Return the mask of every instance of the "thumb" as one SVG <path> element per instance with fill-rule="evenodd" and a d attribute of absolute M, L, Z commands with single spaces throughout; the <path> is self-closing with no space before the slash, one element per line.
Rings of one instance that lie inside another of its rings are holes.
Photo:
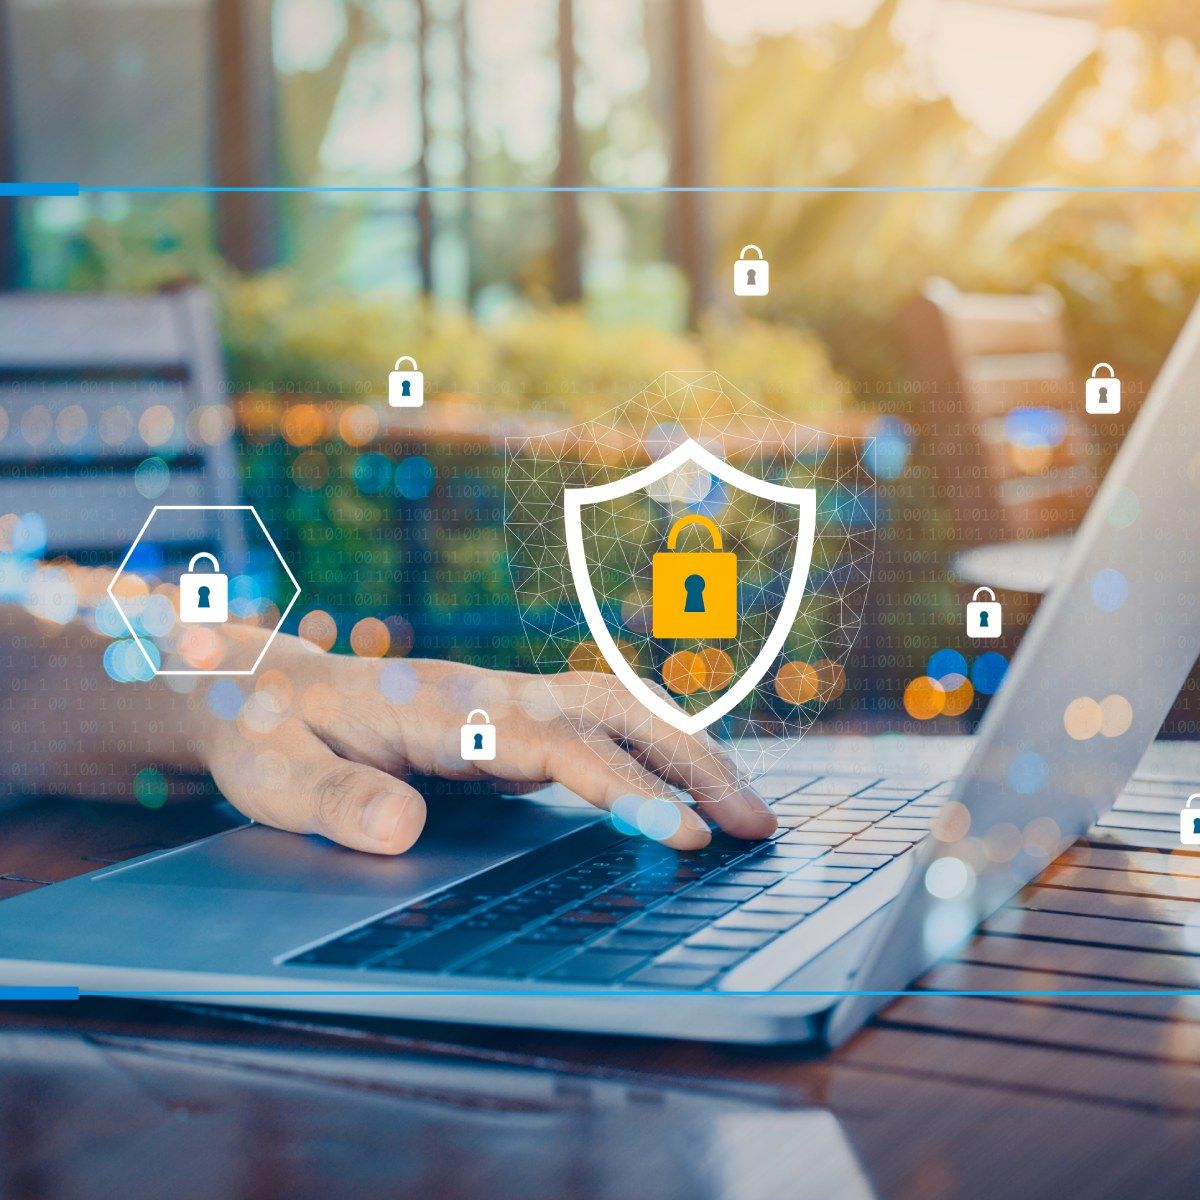
<path fill-rule="evenodd" d="M 313 775 L 310 783 L 301 785 L 297 792 L 298 813 L 306 816 L 305 829 L 356 850 L 392 855 L 403 853 L 415 843 L 425 824 L 426 808 L 423 798 L 414 788 L 375 768 L 345 760 L 327 750 L 329 761 L 322 772 Z"/>
<path fill-rule="evenodd" d="M 228 799 L 253 820 L 289 831 L 319 834 L 352 849 L 393 856 L 411 848 L 424 827 L 426 812 L 424 800 L 414 788 L 381 770 L 341 758 L 310 732 L 294 730 L 278 749 L 291 768 L 278 787 L 247 786 L 247 772 L 225 762 L 212 767 L 215 780 Z"/>

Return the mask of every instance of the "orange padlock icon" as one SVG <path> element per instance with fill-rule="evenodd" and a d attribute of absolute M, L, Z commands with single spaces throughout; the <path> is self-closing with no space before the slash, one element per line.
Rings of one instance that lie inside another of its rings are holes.
<path fill-rule="evenodd" d="M 724 551 L 721 530 L 711 518 L 698 514 L 688 514 L 675 521 L 668 534 L 666 551 L 654 554 L 652 566 L 652 633 L 654 637 L 702 640 L 736 638 L 738 626 L 738 570 L 736 553 Z M 713 546 L 712 551 L 682 552 L 676 550 L 680 531 L 693 523 L 699 525 L 709 532 Z"/>

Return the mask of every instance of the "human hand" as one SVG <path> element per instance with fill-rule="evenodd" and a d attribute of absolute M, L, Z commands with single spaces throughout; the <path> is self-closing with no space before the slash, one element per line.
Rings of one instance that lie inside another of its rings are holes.
<path fill-rule="evenodd" d="M 354 849 L 383 854 L 401 854 L 417 840 L 427 815 L 423 796 L 400 776 L 416 773 L 459 779 L 490 779 L 514 792 L 556 781 L 603 810 L 629 794 L 655 799 L 649 826 L 665 844 L 683 850 L 704 846 L 712 837 L 701 812 L 733 836 L 757 840 L 776 829 L 775 816 L 757 794 L 740 782 L 729 758 L 710 737 L 685 735 L 647 711 L 611 675 L 571 673 L 550 677 L 491 671 L 444 661 L 363 659 L 322 653 L 298 639 L 280 635 L 272 645 L 237 719 L 218 719 L 204 705 L 200 758 L 228 799 L 250 818 L 285 830 L 320 834 Z M 459 755 L 459 730 L 469 710 L 484 707 L 498 728 L 496 758 L 490 762 L 464 762 Z M 698 804 L 693 809 L 671 793 L 675 786 L 689 792 Z"/>

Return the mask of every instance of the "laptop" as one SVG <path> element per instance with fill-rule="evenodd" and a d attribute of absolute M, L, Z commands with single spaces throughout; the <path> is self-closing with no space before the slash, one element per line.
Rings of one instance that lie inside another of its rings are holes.
<path fill-rule="evenodd" d="M 772 840 L 751 844 L 717 833 L 707 849 L 682 855 L 622 831 L 563 794 L 487 799 L 429 781 L 429 825 L 415 849 L 395 860 L 365 855 L 253 824 L 18 896 L 0 903 L 0 983 L 78 987 L 82 992 L 459 1022 L 756 1043 L 844 1040 L 1042 870 L 1111 807 L 1153 740 L 1200 650 L 1200 315 L 1198 305 L 1156 381 L 973 739 L 798 739 L 759 786 L 778 812 L 781 828 Z"/>

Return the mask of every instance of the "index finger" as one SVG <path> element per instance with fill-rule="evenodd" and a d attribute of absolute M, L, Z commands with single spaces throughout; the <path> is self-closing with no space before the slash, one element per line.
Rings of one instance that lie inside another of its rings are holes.
<path fill-rule="evenodd" d="M 637 825 L 642 832 L 677 850 L 696 850 L 711 841 L 710 828 L 692 808 L 670 792 L 663 779 L 646 768 L 601 731 L 581 733 L 566 716 L 549 722 L 527 722 L 515 725 L 506 738 L 505 750 L 494 761 L 477 764 L 496 780 L 514 778 L 524 781 L 554 781 L 602 810 L 613 811 L 619 801 L 632 799 L 639 814 Z"/>
<path fill-rule="evenodd" d="M 697 801 L 702 812 L 733 836 L 751 839 L 768 838 L 778 826 L 774 812 L 750 785 L 739 777 L 731 757 L 707 734 L 692 735 L 680 731 L 663 718 L 649 711 L 615 681 L 606 685 L 585 687 L 579 706 L 583 716 L 626 745 L 627 749 L 669 782 L 689 792 Z"/>

